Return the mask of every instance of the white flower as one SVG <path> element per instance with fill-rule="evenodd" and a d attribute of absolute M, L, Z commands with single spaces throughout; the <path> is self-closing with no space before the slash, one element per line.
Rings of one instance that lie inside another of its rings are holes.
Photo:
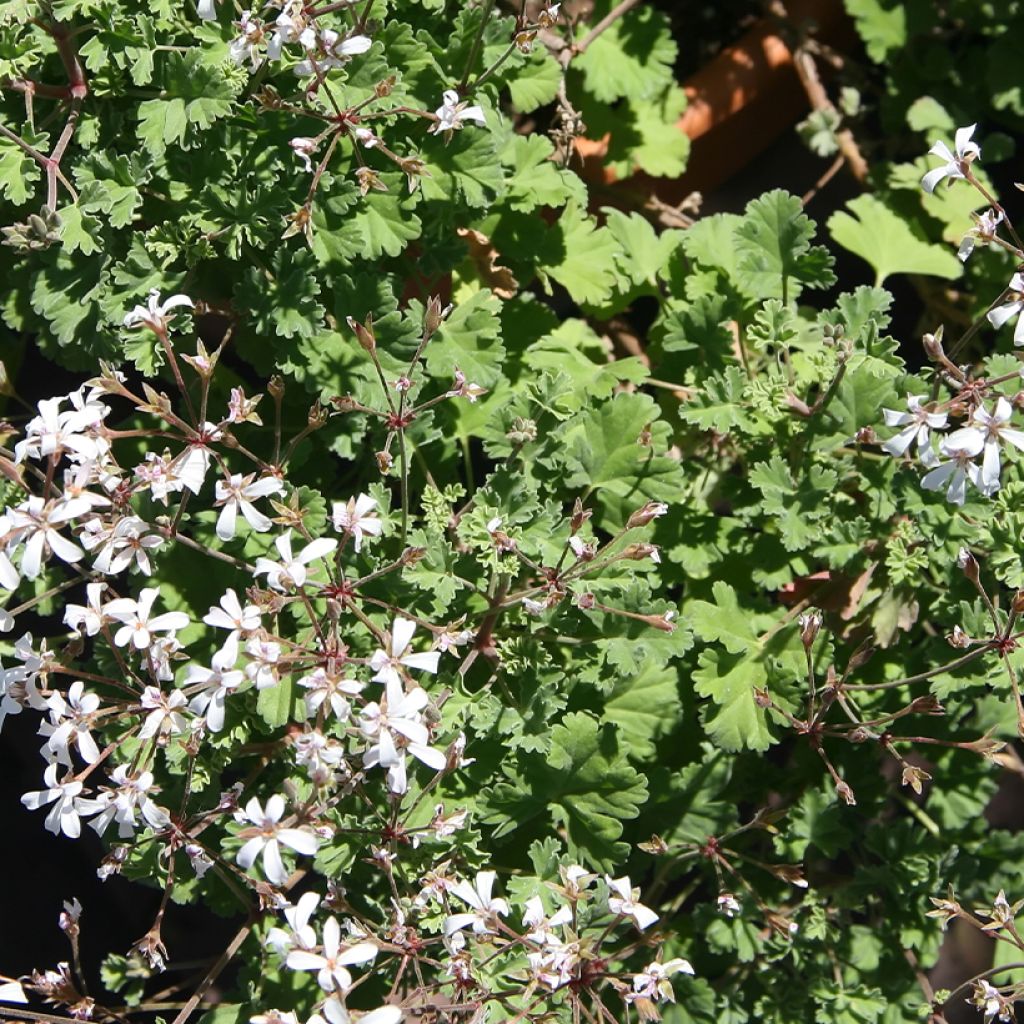
<path fill-rule="evenodd" d="M 983 1010 L 983 1017 L 985 1024 L 997 1019 L 1002 1022 L 1009 1022 L 1013 1020 L 1013 1005 L 1012 1000 L 1004 996 L 988 980 L 982 979 L 975 982 L 973 996 L 968 1002 L 978 1008 Z"/>
<path fill-rule="evenodd" d="M 316 140 L 306 137 L 294 137 L 289 140 L 289 145 L 302 162 L 306 171 L 312 174 L 313 168 L 310 157 L 315 151 L 317 144 Z"/>
<path fill-rule="evenodd" d="M 96 694 L 84 692 L 85 682 L 75 680 L 64 695 L 55 691 L 46 700 L 50 715 L 50 722 L 41 724 L 40 735 L 48 736 L 46 748 L 56 760 L 70 768 L 72 764 L 69 749 L 72 744 L 76 745 L 80 755 L 87 764 L 94 764 L 99 758 L 99 750 L 90 732 L 93 715 L 100 707 L 100 699 Z"/>
<path fill-rule="evenodd" d="M 971 163 L 981 155 L 979 146 L 970 140 L 977 124 L 959 128 L 955 134 L 955 154 L 951 152 L 946 144 L 940 141 L 935 143 L 929 152 L 945 161 L 943 165 L 930 171 L 923 177 L 921 184 L 925 192 L 932 193 L 940 181 L 948 178 L 951 182 L 957 179 L 964 179 Z"/>
<path fill-rule="evenodd" d="M 479 397 L 487 393 L 486 389 L 474 383 L 468 382 L 466 376 L 459 368 L 455 366 L 453 388 L 446 393 L 446 397 L 466 397 L 470 403 L 475 403 Z"/>
<path fill-rule="evenodd" d="M 107 616 L 125 624 L 114 635 L 114 644 L 124 647 L 130 644 L 138 650 L 148 648 L 153 641 L 153 633 L 161 631 L 172 632 L 189 626 L 189 618 L 185 612 L 169 612 L 151 617 L 152 606 L 159 594 L 158 588 L 143 588 L 138 599 L 122 598 L 108 602 L 103 609 Z"/>
<path fill-rule="evenodd" d="M 382 530 L 382 523 L 377 516 L 377 501 L 368 495 L 360 494 L 357 498 L 349 499 L 347 503 L 335 502 L 332 508 L 332 519 L 334 527 L 338 532 L 350 535 L 354 538 L 354 549 L 359 552 L 364 537 L 380 537 Z"/>
<path fill-rule="evenodd" d="M 249 57 L 251 70 L 255 71 L 259 67 L 260 60 L 259 45 L 262 41 L 264 36 L 263 25 L 259 20 L 252 17 L 250 10 L 242 10 L 238 24 L 239 35 L 230 41 L 229 48 L 229 54 L 233 62 L 240 65 Z"/>
<path fill-rule="evenodd" d="M 1015 316 L 1018 318 L 1014 333 L 1014 346 L 1024 345 L 1024 317 L 1020 316 L 1024 306 L 1024 275 L 1017 271 L 1012 277 L 1008 285 L 1009 301 L 996 307 L 988 312 L 987 317 L 991 324 L 998 329 Z"/>
<path fill-rule="evenodd" d="M 397 616 L 393 621 L 387 650 L 377 649 L 371 657 L 370 666 L 375 672 L 373 682 L 387 683 L 391 681 L 401 682 L 401 667 L 437 674 L 440 652 L 436 651 L 416 653 L 409 653 L 409 648 L 417 625 L 410 620 Z"/>
<path fill-rule="evenodd" d="M 313 717 L 325 701 L 339 721 L 347 720 L 350 713 L 350 706 L 344 695 L 355 696 L 363 690 L 363 684 L 357 680 L 342 677 L 337 673 L 330 673 L 321 665 L 310 674 L 298 680 L 298 684 L 308 691 L 305 697 L 305 702 L 308 714 Z"/>
<path fill-rule="evenodd" d="M 94 459 L 100 455 L 101 447 L 98 439 L 85 435 L 82 431 L 97 424 L 96 406 L 60 411 L 64 398 L 56 397 L 38 402 L 38 414 L 26 424 L 24 439 L 15 444 L 15 462 L 20 463 L 27 457 L 38 459 L 58 457 L 64 454 L 79 458 Z M 107 406 L 98 406 L 106 415 Z"/>
<path fill-rule="evenodd" d="M 472 912 L 466 912 L 449 915 L 444 919 L 443 928 L 445 936 L 450 936 L 454 933 L 471 925 L 475 934 L 493 934 L 496 929 L 495 925 L 498 916 L 507 916 L 510 910 L 505 899 L 492 897 L 492 891 L 496 876 L 495 871 L 482 871 L 477 873 L 475 881 L 472 885 L 464 880 L 450 886 L 450 892 L 472 908 Z"/>
<path fill-rule="evenodd" d="M 979 467 L 974 464 L 973 459 L 982 451 L 983 441 L 977 432 L 972 432 L 961 439 L 955 437 L 961 431 L 957 431 L 943 439 L 940 445 L 940 452 L 950 460 L 939 463 L 923 477 L 921 483 L 924 488 L 935 491 L 947 485 L 946 499 L 955 505 L 962 505 L 966 499 L 966 484 L 969 479 L 982 493 L 987 493 Z"/>
<path fill-rule="evenodd" d="M 181 713 L 187 702 L 184 694 L 178 689 L 166 695 L 156 687 L 146 686 L 140 699 L 141 708 L 149 712 L 138 735 L 141 740 L 156 737 L 161 738 L 183 732 L 186 725 L 185 717 Z"/>
<path fill-rule="evenodd" d="M 67 604 L 63 620 L 71 629 L 87 636 L 94 636 L 99 632 L 106 619 L 101 603 L 101 596 L 106 588 L 106 584 L 102 582 L 95 582 L 86 584 L 86 605 Z"/>
<path fill-rule="evenodd" d="M 1012 417 L 1012 408 L 1007 398 L 999 397 L 991 414 L 980 405 L 972 415 L 970 424 L 951 433 L 946 440 L 952 449 L 983 449 L 983 454 L 979 489 L 988 496 L 999 490 L 1001 469 L 1000 442 L 1008 442 L 1020 450 L 1024 450 L 1024 432 L 1008 427 Z"/>
<path fill-rule="evenodd" d="M 247 840 L 236 856 L 239 865 L 247 871 L 261 853 L 264 872 L 268 880 L 277 886 L 283 884 L 288 878 L 281 856 L 280 843 L 303 855 L 314 856 L 320 843 L 314 832 L 307 827 L 293 828 L 281 827 L 279 823 L 285 812 L 285 798 L 275 794 L 267 800 L 265 812 L 257 797 L 250 799 L 243 810 L 236 814 L 236 820 L 252 823 L 253 828 L 244 829 L 239 835 Z"/>
<path fill-rule="evenodd" d="M 739 903 L 733 894 L 729 893 L 723 893 L 718 896 L 716 901 L 718 909 L 728 917 L 731 918 L 740 912 L 741 908 Z"/>
<path fill-rule="evenodd" d="M 256 509 L 252 503 L 254 499 L 282 493 L 284 489 L 280 481 L 274 476 L 268 476 L 256 481 L 254 473 L 244 477 L 240 474 L 232 474 L 227 481 L 217 480 L 215 488 L 215 504 L 223 506 L 216 525 L 217 537 L 223 541 L 231 540 L 235 534 L 236 520 L 239 510 L 250 527 L 257 532 L 268 532 L 272 526 L 271 520 Z"/>
<path fill-rule="evenodd" d="M 123 326 L 130 329 L 145 325 L 159 335 L 166 335 L 169 327 L 168 315 L 172 309 L 183 307 L 194 308 L 194 303 L 190 298 L 182 294 L 173 295 L 164 302 L 160 303 L 158 290 L 154 289 L 150 291 L 147 306 L 137 305 L 123 318 Z M 200 0 L 199 8 L 200 16 L 207 20 L 214 18 L 213 0 Z"/>
<path fill-rule="evenodd" d="M 268 933 L 264 944 L 283 956 L 293 948 L 312 950 L 316 945 L 316 934 L 309 921 L 321 901 L 315 892 L 307 892 L 301 896 L 295 905 L 284 908 L 284 915 L 290 930 L 274 927 Z"/>
<path fill-rule="evenodd" d="M 237 594 L 232 590 L 227 590 L 219 601 L 219 607 L 212 607 L 203 619 L 205 624 L 239 633 L 248 633 L 260 628 L 260 612 L 255 605 L 248 604 L 243 607 Z"/>
<path fill-rule="evenodd" d="M 572 922 L 572 909 L 567 906 L 561 906 L 550 918 L 546 915 L 542 902 L 537 895 L 527 900 L 524 906 L 523 921 L 530 929 L 526 936 L 530 941 L 539 945 L 556 945 L 561 943 L 561 939 L 554 933 L 553 929 Z"/>
<path fill-rule="evenodd" d="M 202 488 L 211 460 L 210 443 L 221 440 L 223 432 L 214 424 L 207 421 L 202 424 L 196 437 L 190 440 L 188 447 L 172 461 L 170 470 L 176 479 L 177 485 L 176 489 L 186 488 L 198 495 Z"/>
<path fill-rule="evenodd" d="M 82 536 L 83 544 L 92 551 L 99 547 L 99 553 L 93 564 L 96 571 L 108 575 L 116 575 L 134 563 L 136 568 L 146 576 L 152 575 L 152 565 L 149 558 L 150 552 L 163 545 L 164 537 L 150 532 L 149 524 L 137 516 L 126 516 L 118 521 L 112 530 L 105 533 L 89 533 Z"/>
<path fill-rule="evenodd" d="M 30 810 L 37 810 L 49 804 L 53 804 L 44 821 L 46 829 L 55 834 L 62 833 L 70 838 L 78 838 L 81 833 L 81 824 L 79 815 L 78 798 L 83 788 L 83 782 L 73 780 L 62 782 L 57 781 L 58 764 L 54 762 L 46 767 L 44 774 L 44 784 L 47 789 L 25 793 L 21 798 L 23 805 Z"/>
<path fill-rule="evenodd" d="M 646 998 L 655 1001 L 663 1000 L 674 1002 L 674 994 L 670 978 L 676 973 L 694 974 L 693 968 L 687 960 L 680 958 L 674 958 L 663 964 L 657 961 L 651 963 L 640 973 L 633 976 L 633 992 L 626 996 L 628 1002 L 641 998 Z"/>
<path fill-rule="evenodd" d="M 430 700 L 423 688 L 416 687 L 408 692 L 404 691 L 401 681 L 396 678 L 387 681 L 385 698 L 381 703 L 371 702 L 362 708 L 360 714 L 360 729 L 364 736 L 377 741 L 364 752 L 364 767 L 379 766 L 386 769 L 389 788 L 392 793 L 405 793 L 408 787 L 405 759 L 406 751 L 436 771 L 443 771 L 447 766 L 447 758 L 445 754 L 429 746 L 429 731 L 423 722 L 421 713 Z"/>
<path fill-rule="evenodd" d="M 337 540 L 322 538 L 313 541 L 297 554 L 293 556 L 291 542 L 291 533 L 289 532 L 275 539 L 275 545 L 281 557 L 281 563 L 262 557 L 257 559 L 255 575 L 266 574 L 268 585 L 272 588 L 283 592 L 292 587 L 298 588 L 303 586 L 307 578 L 306 566 L 311 562 L 320 559 L 333 552 L 337 546 Z"/>
<path fill-rule="evenodd" d="M 323 74 L 335 68 L 343 67 L 354 56 L 365 52 L 372 46 L 372 39 L 363 35 L 354 35 L 343 39 L 336 31 L 330 29 L 322 31 L 318 38 L 310 28 L 306 28 L 299 34 L 299 41 L 307 52 L 307 59 L 296 64 L 293 70 L 298 77 L 310 76 L 315 70 Z M 325 54 L 324 59 L 315 59 L 313 55 L 319 47 Z"/>
<path fill-rule="evenodd" d="M 978 242 L 990 243 L 997 237 L 998 227 L 1004 218 L 1003 212 L 989 209 L 980 215 L 972 214 L 975 220 L 975 226 L 964 235 L 958 250 L 958 256 L 962 262 L 966 262 L 974 250 Z"/>
<path fill-rule="evenodd" d="M 117 788 L 104 790 L 97 799 L 87 802 L 93 805 L 92 809 L 83 809 L 83 813 L 97 813 L 88 823 L 101 837 L 112 822 L 117 822 L 119 838 L 125 839 L 134 835 L 138 826 L 137 813 L 141 813 L 143 820 L 157 833 L 169 827 L 171 819 L 167 811 L 155 803 L 150 794 L 154 785 L 153 773 L 146 771 L 133 775 L 127 765 L 118 765 L 111 773 L 111 780 Z"/>
<path fill-rule="evenodd" d="M 24 544 L 21 560 L 21 574 L 31 580 L 38 576 L 48 550 L 70 565 L 78 562 L 84 555 L 83 549 L 60 534 L 58 528 L 88 509 L 87 503 L 74 500 L 61 503 L 44 501 L 41 497 L 31 496 L 23 503 L 10 509 L 7 518 L 16 537 L 16 544 Z"/>
<path fill-rule="evenodd" d="M 296 42 L 305 27 L 305 22 L 301 13 L 302 4 L 290 3 L 279 14 L 275 22 L 274 34 L 268 43 L 268 57 L 273 60 L 279 60 L 282 54 L 284 45 Z"/>
<path fill-rule="evenodd" d="M 204 714 L 210 730 L 215 733 L 220 732 L 224 725 L 226 697 L 240 686 L 245 678 L 244 671 L 233 669 L 238 657 L 238 634 L 232 631 L 221 649 L 212 656 L 210 669 L 195 664 L 189 667 L 184 684 L 202 683 L 203 687 L 192 699 L 189 704 L 190 709 L 197 714 Z"/>
<path fill-rule="evenodd" d="M 209 21 L 216 20 L 216 12 L 215 8 L 216 0 L 197 0 L 197 13 L 202 20 Z"/>
<path fill-rule="evenodd" d="M 487 125 L 482 108 L 477 105 L 470 106 L 467 101 L 460 102 L 458 92 L 454 90 L 446 90 L 443 94 L 443 103 L 435 112 L 436 121 L 427 132 L 438 134 L 444 132 L 449 138 L 455 130 L 461 130 L 465 121 L 469 120 L 474 121 L 482 125 Z"/>
<path fill-rule="evenodd" d="M 280 659 L 281 651 L 281 645 L 275 642 L 252 637 L 246 642 L 245 653 L 251 660 L 246 666 L 245 671 L 246 677 L 253 681 L 257 689 L 263 689 L 276 685 L 278 681 L 276 666 Z"/>
<path fill-rule="evenodd" d="M 611 912 L 618 915 L 632 918 L 639 930 L 643 931 L 659 919 L 658 915 L 649 908 L 638 902 L 639 890 L 631 887 L 630 880 L 627 875 L 614 880 L 606 874 L 605 881 L 609 889 L 608 905 Z"/>
<path fill-rule="evenodd" d="M 899 433 L 882 444 L 882 449 L 892 455 L 898 457 L 904 455 L 915 441 L 920 455 L 925 465 L 934 465 L 935 457 L 929 443 L 931 430 L 945 427 L 947 422 L 947 413 L 930 412 L 921 405 L 926 396 L 915 396 L 907 394 L 908 412 L 901 412 L 886 408 L 882 409 L 886 425 L 892 427 L 904 427 Z"/>
<path fill-rule="evenodd" d="M 286 960 L 287 966 L 293 970 L 316 971 L 318 984 L 326 992 L 346 992 L 352 987 L 352 977 L 346 966 L 370 962 L 377 956 L 378 948 L 370 942 L 361 942 L 343 948 L 341 944 L 341 929 L 336 917 L 331 917 L 324 923 L 321 954 L 302 949 L 291 950 Z"/>

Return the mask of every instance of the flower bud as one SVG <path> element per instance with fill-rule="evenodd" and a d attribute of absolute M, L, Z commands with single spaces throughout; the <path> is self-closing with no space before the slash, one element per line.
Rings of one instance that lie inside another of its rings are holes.
<path fill-rule="evenodd" d="M 577 497 L 574 503 L 572 515 L 570 519 L 570 529 L 572 534 L 576 534 L 587 520 L 592 517 L 592 510 L 584 509 L 581 499 Z"/>
<path fill-rule="evenodd" d="M 401 553 L 400 560 L 403 565 L 415 565 L 425 556 L 427 549 L 423 547 L 408 547 Z"/>
<path fill-rule="evenodd" d="M 396 83 L 397 79 L 396 75 L 390 75 L 377 83 L 374 88 L 375 95 L 379 98 L 386 97 L 390 95 Z"/>
<path fill-rule="evenodd" d="M 914 699 L 908 707 L 908 711 L 915 713 L 919 713 L 935 715 L 944 715 L 944 709 L 938 699 L 932 694 L 926 694 Z"/>
<path fill-rule="evenodd" d="M 379 471 L 382 474 L 387 474 L 390 470 L 393 464 L 393 457 L 386 451 L 380 451 L 375 453 Z"/>
<path fill-rule="evenodd" d="M 267 385 L 267 391 L 275 401 L 280 399 L 284 396 L 286 388 L 284 380 L 282 376 L 275 374 L 270 379 Z"/>
<path fill-rule="evenodd" d="M 668 511 L 668 505 L 662 502 L 654 501 L 650 501 L 632 514 L 626 524 L 627 529 L 642 527 L 647 525 L 654 519 L 667 513 Z"/>
<path fill-rule="evenodd" d="M 310 408 L 307 418 L 308 425 L 314 429 L 318 429 L 326 424 L 328 417 L 327 409 L 317 401 Z"/>
<path fill-rule="evenodd" d="M 969 550 L 965 547 L 961 547 L 958 553 L 957 560 L 957 565 L 963 572 L 966 578 L 972 583 L 977 584 L 979 580 L 979 567 L 977 561 Z"/>
<path fill-rule="evenodd" d="M 855 805 L 856 801 L 854 793 L 852 789 L 845 781 L 839 780 L 836 785 L 837 795 L 841 797 L 848 805 Z"/>
<path fill-rule="evenodd" d="M 800 638 L 805 650 L 810 650 L 819 632 L 822 622 L 822 616 L 820 611 L 815 610 L 801 615 L 798 620 L 801 631 Z"/>
<path fill-rule="evenodd" d="M 943 329 L 941 325 L 934 334 L 928 333 L 923 334 L 922 344 L 926 354 L 931 361 L 940 362 L 945 360 L 945 355 L 942 342 Z"/>
<path fill-rule="evenodd" d="M 931 779 L 930 775 L 922 769 L 908 764 L 904 766 L 902 774 L 902 785 L 909 785 L 916 794 L 921 795 L 923 787 L 922 783 Z"/>
<path fill-rule="evenodd" d="M 354 332 L 361 347 L 368 352 L 374 352 L 376 348 L 376 341 L 373 326 L 372 314 L 367 314 L 365 324 L 360 323 L 350 316 L 346 318 L 349 328 Z"/>
<path fill-rule="evenodd" d="M 450 306 L 443 308 L 439 296 L 431 296 L 428 301 L 424 313 L 423 329 L 425 337 L 431 337 L 438 329 L 450 310 Z"/>
<path fill-rule="evenodd" d="M 596 602 L 594 595 L 588 591 L 579 595 L 575 602 L 578 608 L 585 611 L 593 610 L 595 606 Z"/>
<path fill-rule="evenodd" d="M 946 638 L 948 643 L 953 647 L 959 649 L 965 649 L 970 646 L 972 641 L 970 636 L 957 624 L 951 633 Z"/>
<path fill-rule="evenodd" d="M 1024 591 L 1017 591 L 1012 600 L 1011 604 L 1011 608 L 1014 614 L 1019 615 L 1024 611 Z"/>
<path fill-rule="evenodd" d="M 859 429 L 854 436 L 855 442 L 859 444 L 874 444 L 878 443 L 877 434 L 872 426 L 866 426 Z"/>

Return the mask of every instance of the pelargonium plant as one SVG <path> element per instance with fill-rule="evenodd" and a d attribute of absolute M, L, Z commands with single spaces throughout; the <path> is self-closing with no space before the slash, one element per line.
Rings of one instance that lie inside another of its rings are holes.
<path fill-rule="evenodd" d="M 828 220 L 831 237 L 875 268 L 875 284 L 842 280 L 800 197 L 774 189 L 737 212 L 706 215 L 581 176 L 575 156 L 585 132 L 616 176 L 676 177 L 687 161 L 670 21 L 651 4 L 518 4 L 396 0 L 264 4 L 14 0 L 0 5 L 0 175 L 7 256 L 0 438 L 0 727 L 39 750 L 30 786 L 2 812 L 90 859 L 101 894 L 128 882 L 157 899 L 130 949 L 104 947 L 104 907 L 61 890 L 49 912 L 69 942 L 69 959 L 31 969 L 0 964 L 0 997 L 10 1018 L 277 1024 L 520 1021 L 936 1021 L 966 993 L 985 1019 L 1009 1019 L 1020 987 L 1007 960 L 940 992 L 928 977 L 950 921 L 1021 947 L 1007 893 L 1019 888 L 1019 840 L 981 820 L 1024 730 L 1018 619 L 1024 607 L 1020 360 L 1024 250 L 968 127 L 933 140 L 934 160 L 894 171 L 945 224 L 953 196 L 965 215 L 946 247 L 923 241 L 896 215 L 891 181 Z M 925 294 L 924 345 L 898 344 L 888 277 L 909 271 L 967 285 Z M 232 932 L 217 950 L 177 934 L 179 909 L 191 903 Z"/>

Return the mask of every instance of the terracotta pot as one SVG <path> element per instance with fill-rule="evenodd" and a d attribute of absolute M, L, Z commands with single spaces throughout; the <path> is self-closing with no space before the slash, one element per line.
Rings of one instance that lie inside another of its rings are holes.
<path fill-rule="evenodd" d="M 654 192 L 665 202 L 676 203 L 695 190 L 708 192 L 744 167 L 786 131 L 806 116 L 810 105 L 795 69 L 792 53 L 777 31 L 777 20 L 764 18 L 683 84 L 690 104 L 677 123 L 679 130 L 691 138 L 692 148 L 687 172 L 677 179 L 654 178 L 638 172 L 629 179 L 629 188 L 648 195 Z M 786 11 L 795 24 L 811 19 L 817 25 L 816 38 L 837 48 L 857 40 L 841 0 L 788 0 Z M 580 139 L 576 140 L 577 150 L 584 159 L 586 177 L 611 185 L 616 177 L 601 161 L 607 152 L 608 140 Z"/>

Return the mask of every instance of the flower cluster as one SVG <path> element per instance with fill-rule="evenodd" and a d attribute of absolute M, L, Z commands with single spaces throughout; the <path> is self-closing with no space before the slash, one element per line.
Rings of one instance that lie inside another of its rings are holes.
<path fill-rule="evenodd" d="M 311 1019 L 346 1022 L 354 968 L 395 967 L 435 946 L 445 965 L 437 987 L 485 1005 L 499 990 L 487 964 L 494 956 L 522 991 L 524 1014 L 537 991 L 568 1002 L 609 986 L 628 1004 L 646 1007 L 674 998 L 670 977 L 690 970 L 686 961 L 653 959 L 635 975 L 607 965 L 632 953 L 605 948 L 621 924 L 646 933 L 658 919 L 626 877 L 599 879 L 578 866 L 563 867 L 561 883 L 531 894 L 520 906 L 521 932 L 507 922 L 515 904 L 494 894 L 496 874 L 485 869 L 468 882 L 452 866 L 471 818 L 470 808 L 423 799 L 472 764 L 463 717 L 446 713 L 452 689 L 437 685 L 445 656 L 467 668 L 485 647 L 464 618 L 440 626 L 392 601 L 382 583 L 401 588 L 400 573 L 423 559 L 424 549 L 405 546 L 391 562 L 379 551 L 396 528 L 382 489 L 311 506 L 308 490 L 291 486 L 279 438 L 271 461 L 252 453 L 239 435 L 260 402 L 236 386 L 219 406 L 210 388 L 218 358 L 199 345 L 195 356 L 178 356 L 169 313 L 194 305 L 185 295 L 163 302 L 156 293 L 125 317 L 125 329 L 149 331 L 171 360 L 185 412 L 145 382 L 137 394 L 126 376 L 109 368 L 69 395 L 42 401 L 9 455 L 16 492 L 0 519 L 0 587 L 12 598 L 31 584 L 37 595 L 5 611 L 0 627 L 12 632 L 19 617 L 54 595 L 66 593 L 59 646 L 25 632 L 14 641 L 12 663 L 0 667 L 0 720 L 32 711 L 39 716 L 42 785 L 21 797 L 26 809 L 45 812 L 45 828 L 74 840 L 88 827 L 114 842 L 97 871 L 104 880 L 136 864 L 150 843 L 159 844 L 167 891 L 214 873 L 252 913 L 246 894 L 254 893 L 260 913 L 282 911 L 289 929 L 272 928 L 265 939 L 288 970 L 313 973 L 322 994 Z M 481 546 L 524 566 L 531 582 L 506 606 L 518 610 L 540 594 L 547 609 L 589 581 L 613 564 L 658 558 L 655 545 L 621 540 L 666 513 L 664 502 L 646 502 L 605 545 L 580 536 L 590 513 L 577 501 L 556 566 L 541 567 L 490 517 Z M 321 902 L 332 910 L 315 932 L 310 921 L 321 900 L 308 892 L 290 905 L 289 890 L 323 857 L 337 857 L 356 834 L 371 863 L 387 877 L 386 916 L 357 908 L 336 885 Z M 387 473 L 395 440 L 401 460 L 405 425 L 443 401 L 475 400 L 484 392 L 456 368 L 454 387 L 414 405 L 420 355 L 446 312 L 430 303 L 421 348 L 395 387 L 381 373 L 388 437 L 377 463 Z M 164 563 L 182 550 L 230 568 L 232 584 L 198 605 L 164 580 Z M 249 748 L 269 754 L 247 780 L 199 797 L 212 766 Z M 57 1004 L 74 1007 L 87 1003 L 71 968 L 36 983 Z M 112 426 L 128 412 L 159 417 L 156 444 L 141 453 L 130 444 L 140 432 Z M 160 931 L 163 911 L 135 949 L 155 970 L 167 960 Z M 589 606 L 669 629 L 668 613 L 647 616 L 595 601 Z M 428 847 L 440 843 L 454 847 L 450 858 L 430 856 L 426 875 L 411 886 Z M 396 1024 L 404 1010 L 394 1001 L 360 1019 Z M 372 322 L 355 333 L 376 359 Z M 293 1011 L 273 1011 L 256 1019 L 289 1020 Z M 357 405 L 339 398 L 334 416 Z M 183 366 L 196 373 L 191 386 L 184 383 Z"/>

